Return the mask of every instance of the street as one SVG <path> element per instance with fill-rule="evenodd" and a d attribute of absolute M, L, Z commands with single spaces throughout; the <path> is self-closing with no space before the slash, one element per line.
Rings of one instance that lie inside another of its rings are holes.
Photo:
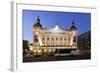
<path fill-rule="evenodd" d="M 89 52 L 88 54 L 80 55 L 76 55 L 62 56 L 58 56 L 44 57 L 24 57 L 23 60 L 24 63 L 29 62 L 36 62 L 49 61 L 62 61 L 67 60 L 65 61 L 70 60 L 78 60 L 91 59 L 91 54 Z"/>

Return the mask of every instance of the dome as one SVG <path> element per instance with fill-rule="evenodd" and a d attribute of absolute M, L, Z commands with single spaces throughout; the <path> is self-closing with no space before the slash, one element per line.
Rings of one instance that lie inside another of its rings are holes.
<path fill-rule="evenodd" d="M 54 29 L 57 30 L 59 30 L 60 29 L 57 23 Z"/>
<path fill-rule="evenodd" d="M 70 28 L 72 31 L 73 29 L 76 30 L 78 29 L 76 28 L 74 20 L 72 22 L 72 26 Z"/>
<path fill-rule="evenodd" d="M 36 27 L 41 27 L 42 29 L 42 25 L 38 23 L 36 23 L 32 26 L 34 27 L 38 26 Z"/>
<path fill-rule="evenodd" d="M 42 28 L 42 25 L 40 23 L 39 15 L 36 22 L 33 26 L 34 27 L 38 27 Z"/>
<path fill-rule="evenodd" d="M 77 29 L 75 25 L 73 25 L 69 28 L 71 29 L 75 29 L 76 30 Z"/>

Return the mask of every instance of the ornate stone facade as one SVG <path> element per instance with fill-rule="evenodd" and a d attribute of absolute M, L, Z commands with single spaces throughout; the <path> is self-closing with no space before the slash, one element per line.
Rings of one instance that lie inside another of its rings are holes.
<path fill-rule="evenodd" d="M 37 21 L 33 26 L 33 30 L 32 28 L 33 34 L 33 50 L 39 51 L 40 49 L 40 53 L 42 51 L 51 51 L 55 52 L 57 48 L 58 49 L 77 49 L 77 27 L 76 29 L 75 24 L 73 20 L 72 25 L 69 30 L 61 29 L 56 22 L 56 26 L 54 28 L 46 29 L 43 28 L 41 22 L 40 24 L 40 20 L 38 16 Z"/>

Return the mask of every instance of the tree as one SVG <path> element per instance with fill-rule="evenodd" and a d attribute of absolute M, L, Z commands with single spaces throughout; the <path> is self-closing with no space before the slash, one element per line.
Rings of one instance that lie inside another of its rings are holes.
<path fill-rule="evenodd" d="M 29 41 L 27 40 L 23 40 L 23 54 L 24 56 L 27 52 L 28 50 L 29 52 Z"/>

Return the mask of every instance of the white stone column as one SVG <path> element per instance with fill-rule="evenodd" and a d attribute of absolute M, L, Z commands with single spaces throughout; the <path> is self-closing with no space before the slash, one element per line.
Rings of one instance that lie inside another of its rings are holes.
<path fill-rule="evenodd" d="M 58 39 L 58 45 L 60 45 L 60 36 Z"/>
<path fill-rule="evenodd" d="M 51 43 L 52 43 L 52 46 L 54 46 L 54 37 L 52 37 L 53 39 Z"/>
<path fill-rule="evenodd" d="M 62 45 L 64 45 L 64 37 L 62 35 Z"/>
<path fill-rule="evenodd" d="M 68 36 L 66 39 L 66 47 L 68 44 Z"/>
<path fill-rule="evenodd" d="M 50 47 L 52 44 L 52 36 L 50 36 Z"/>
<path fill-rule="evenodd" d="M 56 38 L 54 36 L 54 47 L 56 44 Z"/>
<path fill-rule="evenodd" d="M 59 36 L 59 44 L 60 46 L 60 41 L 61 41 Z"/>
<path fill-rule="evenodd" d="M 45 46 L 47 46 L 47 37 L 45 37 Z"/>
<path fill-rule="evenodd" d="M 51 45 L 51 37 L 50 35 L 49 39 L 50 47 Z"/>

